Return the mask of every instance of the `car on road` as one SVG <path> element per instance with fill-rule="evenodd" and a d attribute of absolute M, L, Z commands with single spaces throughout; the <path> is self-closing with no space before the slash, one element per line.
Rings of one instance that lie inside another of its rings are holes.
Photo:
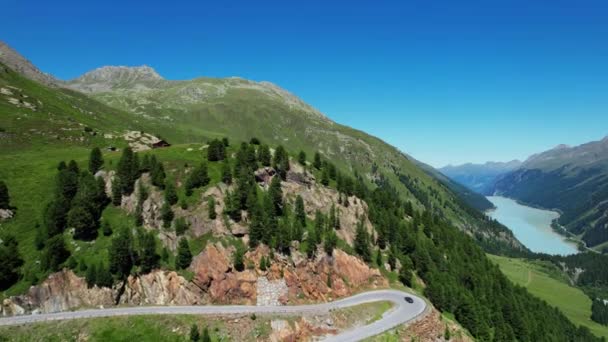
<path fill-rule="evenodd" d="M 408 296 L 404 297 L 405 301 L 411 304 L 412 303 L 414 302 L 413 298 Z"/>

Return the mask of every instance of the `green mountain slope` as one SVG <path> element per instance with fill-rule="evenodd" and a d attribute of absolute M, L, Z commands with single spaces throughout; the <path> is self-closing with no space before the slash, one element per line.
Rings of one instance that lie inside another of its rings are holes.
<path fill-rule="evenodd" d="M 340 168 L 359 174 L 371 182 L 383 177 L 406 199 L 412 201 L 415 207 L 431 208 L 495 249 L 503 250 L 521 247 L 508 230 L 487 222 L 484 218 L 469 214 L 469 208 L 464 208 L 453 188 L 439 182 L 401 152 L 377 138 L 334 122 L 292 94 L 268 82 L 257 82 L 236 78 L 200 78 L 184 81 L 165 80 L 152 69 L 145 67 L 105 67 L 97 69 L 66 83 L 67 87 L 84 92 L 103 103 L 131 113 L 140 121 L 167 125 L 171 128 L 162 131 L 162 136 L 172 142 L 189 142 L 228 135 L 234 139 L 247 140 L 253 136 L 257 137 L 271 144 L 282 144 L 291 151 L 303 150 L 311 156 L 317 150 L 326 158 L 331 160 Z"/>
<path fill-rule="evenodd" d="M 527 203 L 547 208 L 556 208 L 563 212 L 558 222 L 569 231 L 579 236 L 591 247 L 601 248 L 608 239 L 608 137 L 602 140 L 588 143 L 574 147 L 569 147 L 561 145 L 551 150 L 532 156 L 518 169 L 502 176 L 496 182 L 493 189 L 496 193 L 517 199 Z"/>

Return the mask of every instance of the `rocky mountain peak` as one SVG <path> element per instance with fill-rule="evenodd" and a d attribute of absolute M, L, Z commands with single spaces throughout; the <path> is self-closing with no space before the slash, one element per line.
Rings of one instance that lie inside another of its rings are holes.
<path fill-rule="evenodd" d="M 42 83 L 49 86 L 57 86 L 59 82 L 52 76 L 39 70 L 39 69 L 28 60 L 4 42 L 0 40 L 0 62 L 4 64 L 13 70 L 32 80 Z"/>
<path fill-rule="evenodd" d="M 89 92 L 100 92 L 109 91 L 116 88 L 140 88 L 164 80 L 152 67 L 145 65 L 140 66 L 104 66 L 88 72 L 77 78 L 67 82 L 67 86 L 80 91 Z"/>

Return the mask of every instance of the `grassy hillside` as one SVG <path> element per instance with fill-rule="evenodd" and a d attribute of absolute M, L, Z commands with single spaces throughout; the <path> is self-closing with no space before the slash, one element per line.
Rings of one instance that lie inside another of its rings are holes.
<path fill-rule="evenodd" d="M 593 333 L 599 336 L 608 338 L 608 327 L 599 324 L 591 320 L 591 300 L 583 291 L 575 287 L 569 285 L 568 281 L 564 276 L 562 272 L 549 262 L 533 261 L 489 255 L 490 259 L 498 265 L 503 273 L 514 283 L 524 287 L 532 294 L 546 301 L 551 305 L 556 307 L 561 311 L 574 323 L 588 327 Z"/>
<path fill-rule="evenodd" d="M 172 143 L 202 143 L 213 138 L 227 136 L 234 141 L 247 141 L 254 136 L 271 145 L 283 144 L 292 154 L 303 149 L 310 157 L 317 151 L 345 172 L 362 175 L 370 185 L 380 178 L 386 179 L 404 199 L 412 202 L 415 208 L 433 208 L 438 214 L 451 220 L 462 229 L 470 232 L 496 252 L 521 248 L 519 244 L 506 228 L 492 225 L 463 208 L 457 194 L 423 170 L 401 152 L 377 138 L 333 122 L 291 94 L 271 84 L 253 82 L 237 78 L 223 79 L 204 78 L 188 81 L 147 80 L 137 84 L 121 81 L 108 91 L 91 94 L 98 102 L 76 91 L 47 87 L 33 82 L 3 66 L 0 75 L 0 86 L 12 95 L 0 94 L 0 126 L 3 130 L 0 153 L 8 153 L 36 149 L 43 151 L 50 146 L 90 147 L 95 146 L 126 145 L 120 137 L 127 130 L 145 131 L 162 137 Z M 34 104 L 35 108 L 13 103 L 12 98 Z"/>

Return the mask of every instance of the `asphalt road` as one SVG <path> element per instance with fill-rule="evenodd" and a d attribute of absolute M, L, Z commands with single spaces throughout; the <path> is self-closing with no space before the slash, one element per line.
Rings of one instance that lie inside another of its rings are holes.
<path fill-rule="evenodd" d="M 18 325 L 58 320 L 136 315 L 155 315 L 178 314 L 209 315 L 250 314 L 274 314 L 297 315 L 306 313 L 319 314 L 326 313 L 331 310 L 345 308 L 361 304 L 380 301 L 389 301 L 395 303 L 394 307 L 385 313 L 382 318 L 368 325 L 354 328 L 343 332 L 337 335 L 328 337 L 324 341 L 357 341 L 376 335 L 414 319 L 423 313 L 426 308 L 426 303 L 419 297 L 402 291 L 394 290 L 378 290 L 362 293 L 346 298 L 326 303 L 292 306 L 245 306 L 241 305 L 175 306 L 146 306 L 83 310 L 45 314 L 24 315 L 4 318 L 0 318 L 0 326 Z M 415 301 L 409 304 L 404 300 L 407 295 Z"/>

